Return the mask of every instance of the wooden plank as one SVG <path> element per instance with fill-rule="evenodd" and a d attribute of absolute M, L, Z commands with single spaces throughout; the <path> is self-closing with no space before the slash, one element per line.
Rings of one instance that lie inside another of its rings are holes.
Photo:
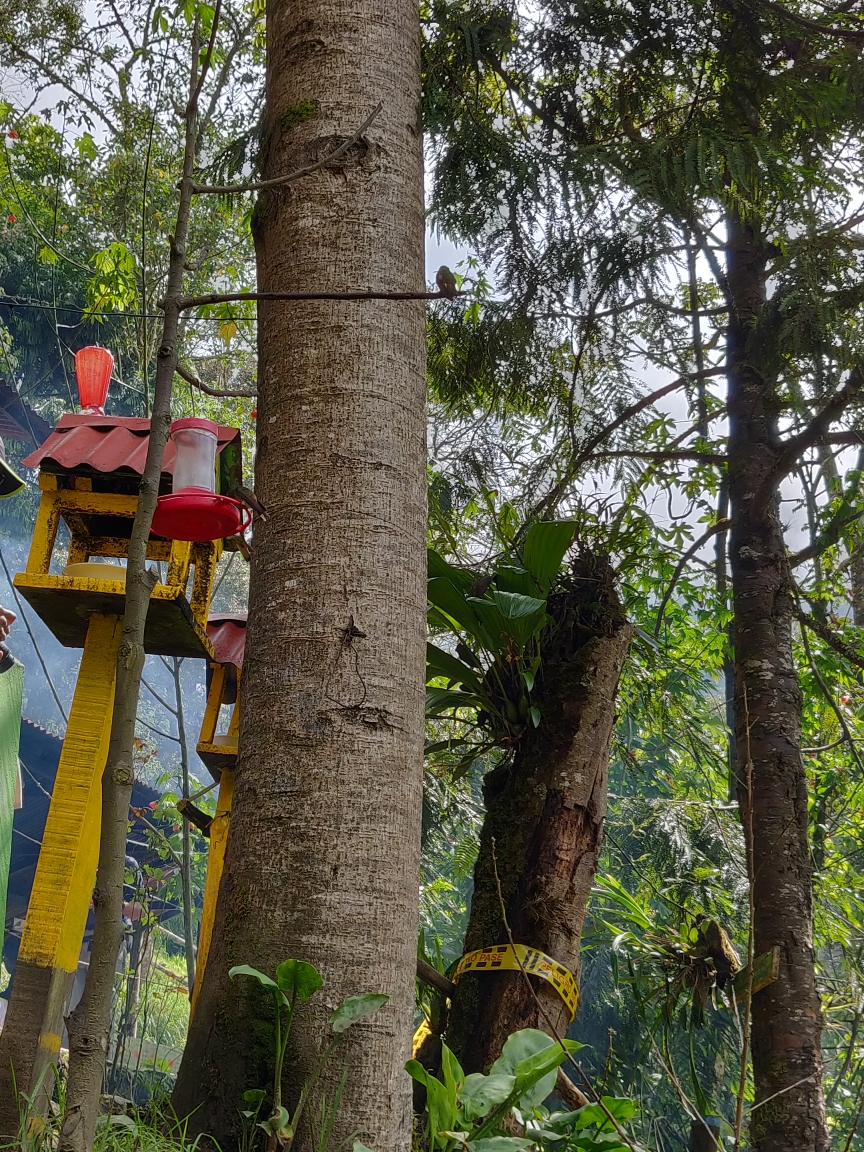
<path fill-rule="evenodd" d="M 233 794 L 234 771 L 224 770 L 221 775 L 219 792 L 215 814 L 210 826 L 210 846 L 198 946 L 196 976 L 192 994 L 190 1011 L 194 1013 L 199 990 L 211 940 L 219 888 L 223 871 Z"/>
<path fill-rule="evenodd" d="M 123 633 L 121 616 L 95 616 L 90 620 L 79 673 L 61 753 L 19 951 L 6 1024 L 0 1036 L 0 1131 L 6 1136 L 17 1113 L 17 1094 L 50 1093 L 54 1077 L 45 1074 L 47 1067 L 59 1058 L 65 1004 L 77 967 L 96 873 L 101 805 L 101 780 L 107 756 L 113 706 L 117 650 Z"/>
<path fill-rule="evenodd" d="M 755 994 L 778 979 L 779 975 L 780 955 L 780 948 L 776 946 L 770 950 L 756 957 L 753 962 L 753 978 L 751 994 Z M 741 1001 L 747 996 L 748 970 L 746 965 L 735 977 L 733 983 L 734 994 L 737 1002 Z"/>
<path fill-rule="evenodd" d="M 30 572 L 14 576 L 14 585 L 62 644 L 69 647 L 83 647 L 89 620 L 95 615 L 123 615 L 125 607 L 125 588 L 121 582 L 106 580 L 90 580 Z M 213 659 L 212 646 L 206 634 L 206 622 L 195 617 L 181 588 L 157 585 L 152 594 L 145 630 L 145 648 L 148 653 L 196 658 Z"/>

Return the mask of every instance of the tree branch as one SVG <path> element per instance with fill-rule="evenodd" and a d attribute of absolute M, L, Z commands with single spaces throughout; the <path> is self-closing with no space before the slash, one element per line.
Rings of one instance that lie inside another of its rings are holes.
<path fill-rule="evenodd" d="M 217 397 L 257 397 L 257 391 L 237 390 L 220 390 L 212 388 L 178 363 L 175 368 L 175 373 L 192 386 L 210 396 Z"/>
<path fill-rule="evenodd" d="M 864 656 L 843 640 L 829 627 L 803 611 L 799 604 L 796 609 L 796 614 L 800 623 L 812 631 L 831 648 L 846 660 L 858 668 L 864 668 Z"/>
<path fill-rule="evenodd" d="M 659 605 L 655 624 L 654 633 L 655 639 L 659 634 L 665 609 L 681 575 L 688 562 L 703 545 L 717 533 L 728 530 L 731 522 L 727 517 L 712 524 L 683 554 L 674 571 L 670 582 Z"/>
<path fill-rule="evenodd" d="M 729 461 L 726 455 L 695 450 L 655 451 L 614 450 L 597 453 L 590 457 L 590 461 L 606 459 L 627 458 L 645 460 L 656 462 L 679 461 L 689 460 L 701 463 L 724 465 Z"/>
<path fill-rule="evenodd" d="M 280 177 L 262 181 L 234 185 L 216 186 L 193 184 L 193 193 L 198 194 L 207 194 L 230 195 L 273 188 L 293 181 L 323 168 L 345 154 L 360 138 L 383 108 L 383 102 L 379 102 L 372 112 L 351 137 L 321 160 Z"/>
<path fill-rule="evenodd" d="M 833 36 L 859 43 L 864 41 L 864 30 L 857 32 L 850 29 L 840 28 L 835 26 L 827 27 L 815 21 L 791 11 L 773 0 L 758 0 L 761 4 L 789 22 L 824 35 Z"/>
<path fill-rule="evenodd" d="M 766 501 L 778 483 L 791 471 L 802 454 L 818 442 L 825 440 L 830 425 L 841 416 L 843 412 L 864 387 L 864 376 L 858 366 L 852 369 L 846 382 L 800 432 L 783 443 L 781 451 L 773 467 L 756 493 L 754 503 L 758 506 Z"/>
<path fill-rule="evenodd" d="M 441 292 L 410 291 L 402 292 L 365 290 L 353 291 L 309 291 L 217 293 L 179 299 L 178 307 L 180 311 L 227 302 L 274 300 L 290 300 L 294 301 L 311 300 L 345 300 L 349 301 L 370 300 L 427 300 L 452 299 L 453 297 Z M 457 296 L 466 295 L 466 292 L 457 292 Z"/>
<path fill-rule="evenodd" d="M 860 509 L 853 512 L 835 516 L 810 545 L 788 557 L 788 564 L 793 568 L 821 554 L 825 549 L 838 542 L 843 528 L 861 519 Z"/>

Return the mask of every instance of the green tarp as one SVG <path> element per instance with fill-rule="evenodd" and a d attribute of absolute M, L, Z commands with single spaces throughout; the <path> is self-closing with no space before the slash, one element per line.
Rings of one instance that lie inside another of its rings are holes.
<path fill-rule="evenodd" d="M 0 943 L 2 943 L 6 912 L 7 890 L 9 874 L 15 797 L 18 774 L 18 760 L 24 676 L 24 667 L 16 661 L 7 671 L 0 673 Z"/>

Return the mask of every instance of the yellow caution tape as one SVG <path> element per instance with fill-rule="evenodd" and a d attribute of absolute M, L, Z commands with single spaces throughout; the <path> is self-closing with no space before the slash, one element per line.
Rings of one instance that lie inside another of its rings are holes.
<path fill-rule="evenodd" d="M 560 995 L 566 1006 L 571 1020 L 575 1017 L 579 999 L 579 993 L 574 976 L 568 969 L 538 949 L 519 944 L 503 944 L 480 949 L 464 955 L 460 961 L 452 978 L 455 984 L 465 971 L 489 972 L 503 970 L 523 970 L 530 975 L 536 976 L 550 983 Z"/>

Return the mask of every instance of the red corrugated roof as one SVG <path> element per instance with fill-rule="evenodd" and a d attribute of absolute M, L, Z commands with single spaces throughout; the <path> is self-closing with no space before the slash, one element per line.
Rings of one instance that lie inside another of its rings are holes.
<path fill-rule="evenodd" d="M 213 614 L 208 619 L 207 634 L 213 646 L 215 662 L 232 664 L 238 668 L 242 668 L 246 641 L 246 614 L 227 614 Z"/>
<path fill-rule="evenodd" d="M 35 469 L 43 460 L 50 459 L 64 469 L 71 470 L 85 466 L 102 473 L 125 471 L 141 475 L 145 464 L 150 426 L 149 419 L 107 416 L 103 417 L 83 413 L 63 415 L 48 439 L 38 449 L 23 460 L 25 466 Z M 238 429 L 219 426 L 217 452 L 241 437 Z M 163 473 L 172 474 L 175 452 L 173 441 L 169 438 L 164 454 Z"/>

